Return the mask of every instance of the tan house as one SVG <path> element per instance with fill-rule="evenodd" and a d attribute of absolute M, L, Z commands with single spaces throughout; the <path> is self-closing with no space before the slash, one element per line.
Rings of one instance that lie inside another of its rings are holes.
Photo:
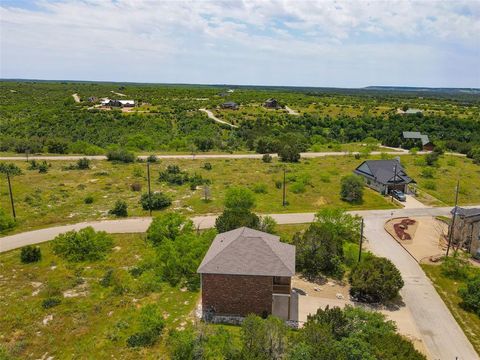
<path fill-rule="evenodd" d="M 480 259 L 480 208 L 466 208 L 456 207 L 456 214 L 453 229 L 452 238 L 455 243 L 460 244 L 467 249 L 476 258 Z M 455 212 L 455 207 L 451 212 L 453 216 Z M 451 225 L 449 231 L 452 231 L 452 227 Z"/>
<path fill-rule="evenodd" d="M 243 227 L 217 235 L 199 267 L 197 272 L 201 274 L 202 308 L 202 315 L 205 320 L 215 322 L 240 322 L 242 318 L 250 314 L 255 314 L 265 317 L 272 314 L 286 320 L 290 320 L 291 294 L 291 278 L 295 273 L 295 246 L 280 242 L 279 237 L 274 235 Z"/>

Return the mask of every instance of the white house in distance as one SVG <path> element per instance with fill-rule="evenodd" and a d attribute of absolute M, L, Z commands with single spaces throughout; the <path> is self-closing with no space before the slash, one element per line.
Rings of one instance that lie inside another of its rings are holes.
<path fill-rule="evenodd" d="M 135 101 L 133 100 L 120 100 L 105 98 L 104 97 L 101 101 L 101 105 L 103 106 L 118 107 L 134 107 L 135 105 Z"/>

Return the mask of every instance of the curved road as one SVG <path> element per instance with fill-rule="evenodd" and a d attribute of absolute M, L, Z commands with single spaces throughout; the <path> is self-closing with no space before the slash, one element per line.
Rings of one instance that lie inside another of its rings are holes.
<path fill-rule="evenodd" d="M 431 208 L 357 211 L 351 213 L 363 216 L 365 221 L 365 234 L 370 250 L 376 254 L 390 259 L 400 270 L 405 283 L 401 293 L 404 302 L 411 312 L 428 351 L 430 359 L 443 359 L 474 360 L 479 358 L 473 347 L 459 326 L 419 265 L 384 229 L 384 223 L 388 218 L 403 216 L 429 216 L 448 215 L 451 207 L 444 208 Z M 89 226 L 112 233 L 132 233 L 145 232 L 151 222 L 151 217 L 117 220 L 95 221 L 55 227 L 17 234 L 0 238 L 0 253 L 30 244 L 34 244 L 51 240 L 57 235 L 66 231 L 79 229 Z M 290 214 L 270 214 L 280 224 L 296 224 L 312 222 L 314 218 L 314 213 L 294 213 Z M 196 226 L 201 229 L 214 227 L 216 216 L 200 216 L 192 218 Z"/>

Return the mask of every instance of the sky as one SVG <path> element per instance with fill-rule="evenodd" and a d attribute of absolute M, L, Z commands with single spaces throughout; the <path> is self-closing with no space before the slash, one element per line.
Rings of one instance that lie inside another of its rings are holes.
<path fill-rule="evenodd" d="M 374 85 L 440 87 L 480 87 L 480 0 L 422 1 L 403 0 L 379 1 L 344 0 L 332 1 L 275 0 L 185 1 L 109 0 L 56 1 L 0 0 L 0 78 L 137 82 L 342 87 L 354 88 Z"/>

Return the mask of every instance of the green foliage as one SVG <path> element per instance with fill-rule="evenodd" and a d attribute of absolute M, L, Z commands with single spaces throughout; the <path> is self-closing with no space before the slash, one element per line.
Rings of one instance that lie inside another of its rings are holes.
<path fill-rule="evenodd" d="M 161 310 L 155 304 L 148 304 L 140 309 L 139 319 L 139 331 L 131 335 L 127 340 L 127 347 L 149 347 L 154 345 L 158 340 L 165 326 L 165 324 Z"/>
<path fill-rule="evenodd" d="M 47 309 L 57 306 L 61 303 L 61 299 L 58 297 L 51 297 L 44 299 L 42 302 L 42 308 Z"/>
<path fill-rule="evenodd" d="M 207 162 L 208 163 L 204 163 L 203 167 L 204 169 L 210 171 L 208 170 L 212 170 L 213 167 L 212 167 L 211 163 Z"/>
<path fill-rule="evenodd" d="M 225 209 L 221 215 L 217 217 L 215 223 L 215 227 L 219 233 L 229 231 L 243 226 L 255 229 L 259 228 L 260 220 L 258 216 L 254 213 L 248 210 L 233 210 Z"/>
<path fill-rule="evenodd" d="M 33 246 L 26 246 L 21 249 L 20 258 L 22 263 L 32 263 L 40 261 L 42 256 L 41 255 L 41 250 L 39 247 Z"/>
<path fill-rule="evenodd" d="M 113 161 L 126 163 L 130 163 L 134 162 L 136 158 L 134 154 L 125 149 L 112 149 L 107 152 L 107 160 L 109 161 Z"/>
<path fill-rule="evenodd" d="M 243 358 L 250 359 L 281 359 L 287 348 L 287 328 L 284 322 L 278 318 L 271 316 L 264 320 L 258 316 L 254 315 L 249 315 L 243 321 L 241 330 L 242 350 Z"/>
<path fill-rule="evenodd" d="M 472 147 L 472 149 L 468 152 L 467 156 L 470 158 L 472 158 L 474 163 L 476 164 L 480 164 L 480 146 L 474 146 L 476 147 Z"/>
<path fill-rule="evenodd" d="M 171 199 L 165 194 L 160 192 L 156 192 L 151 194 L 151 199 L 148 193 L 146 193 L 142 194 L 140 201 L 141 205 L 144 210 L 160 210 L 165 208 L 171 205 Z"/>
<path fill-rule="evenodd" d="M 13 176 L 22 175 L 22 171 L 21 170 L 18 166 L 13 163 L 0 163 L 0 174 L 4 174 L 6 175 Z"/>
<path fill-rule="evenodd" d="M 38 172 L 41 173 L 47 173 L 49 168 L 49 164 L 45 161 L 44 161 L 38 165 Z"/>
<path fill-rule="evenodd" d="M 438 161 L 439 155 L 437 152 L 433 152 L 429 153 L 424 156 L 425 162 L 428 166 L 432 166 L 436 165 Z"/>
<path fill-rule="evenodd" d="M 68 153 L 67 152 L 69 147 L 69 143 L 66 140 L 62 139 L 50 139 L 46 141 L 46 146 L 49 153 L 62 154 Z"/>
<path fill-rule="evenodd" d="M 421 171 L 421 175 L 423 178 L 427 178 L 430 179 L 434 178 L 435 173 L 433 169 L 428 167 L 423 167 Z"/>
<path fill-rule="evenodd" d="M 184 235 L 191 235 L 194 231 L 194 226 L 192 221 L 179 213 L 166 213 L 155 217 L 147 230 L 147 239 L 155 245 L 159 245 L 166 240 L 174 241 L 178 237 Z"/>
<path fill-rule="evenodd" d="M 84 203 L 87 204 L 91 204 L 95 201 L 94 200 L 93 196 L 89 195 L 84 198 Z"/>
<path fill-rule="evenodd" d="M 262 231 L 267 233 L 274 234 L 276 233 L 276 229 L 277 223 L 272 217 L 267 215 L 268 216 L 263 216 L 260 218 L 260 222 L 258 226 L 258 230 Z"/>
<path fill-rule="evenodd" d="M 54 253 L 70 262 L 93 261 L 103 259 L 110 250 L 113 244 L 112 238 L 105 233 L 107 232 L 100 231 L 96 232 L 91 226 L 77 231 L 73 230 L 56 236 L 50 244 Z"/>
<path fill-rule="evenodd" d="M 436 190 L 437 188 L 436 183 L 433 181 L 432 181 L 428 180 L 430 181 L 425 181 L 424 184 L 425 189 L 430 190 Z"/>
<path fill-rule="evenodd" d="M 262 157 L 262 161 L 265 163 L 271 163 L 272 161 L 272 156 L 269 154 L 264 154 Z"/>
<path fill-rule="evenodd" d="M 468 278 L 470 274 L 471 270 L 471 266 L 468 260 L 462 257 L 457 253 L 452 256 L 448 257 L 444 257 L 443 261 L 441 265 L 441 273 L 445 276 L 452 279 L 460 280 L 464 280 Z"/>
<path fill-rule="evenodd" d="M 89 159 L 84 157 L 85 158 L 78 159 L 77 162 L 77 168 L 80 170 L 86 170 L 90 168 L 90 161 Z"/>
<path fill-rule="evenodd" d="M 268 188 L 266 184 L 264 183 L 257 183 L 253 185 L 253 189 L 252 189 L 254 193 L 260 194 L 264 194 L 268 192 Z"/>
<path fill-rule="evenodd" d="M 305 183 L 301 182 L 294 182 L 290 187 L 290 191 L 296 194 L 304 193 L 306 189 L 305 188 Z"/>
<path fill-rule="evenodd" d="M 8 215 L 4 209 L 0 208 L 0 232 L 14 228 L 16 224 L 13 218 L 9 215 Z"/>
<path fill-rule="evenodd" d="M 364 181 L 360 176 L 352 174 L 342 177 L 341 182 L 341 186 L 340 195 L 342 200 L 353 203 L 361 203 L 363 200 L 363 193 Z"/>
<path fill-rule="evenodd" d="M 466 282 L 466 286 L 459 289 L 459 294 L 462 299 L 461 305 L 465 310 L 471 311 L 475 313 L 480 317 L 480 272 L 475 276 L 474 276 Z"/>
<path fill-rule="evenodd" d="M 226 192 L 224 203 L 226 209 L 230 210 L 243 211 L 247 211 L 252 210 L 255 206 L 255 198 L 253 193 L 248 188 L 242 187 L 230 187 Z"/>
<path fill-rule="evenodd" d="M 353 268 L 350 274 L 349 279 L 351 285 L 350 294 L 353 298 L 359 301 L 371 303 L 382 302 L 393 299 L 397 296 L 399 291 L 404 285 L 400 272 L 391 261 L 385 258 L 376 257 L 372 257 L 362 261 Z"/>
<path fill-rule="evenodd" d="M 158 159 L 156 155 L 152 154 L 148 156 L 146 161 L 149 163 L 154 163 L 158 162 Z"/>
<path fill-rule="evenodd" d="M 109 211 L 109 214 L 114 215 L 118 217 L 127 217 L 128 215 L 128 209 L 127 211 L 128 206 L 126 202 L 122 200 L 117 200 L 114 206 L 114 208 Z"/>

